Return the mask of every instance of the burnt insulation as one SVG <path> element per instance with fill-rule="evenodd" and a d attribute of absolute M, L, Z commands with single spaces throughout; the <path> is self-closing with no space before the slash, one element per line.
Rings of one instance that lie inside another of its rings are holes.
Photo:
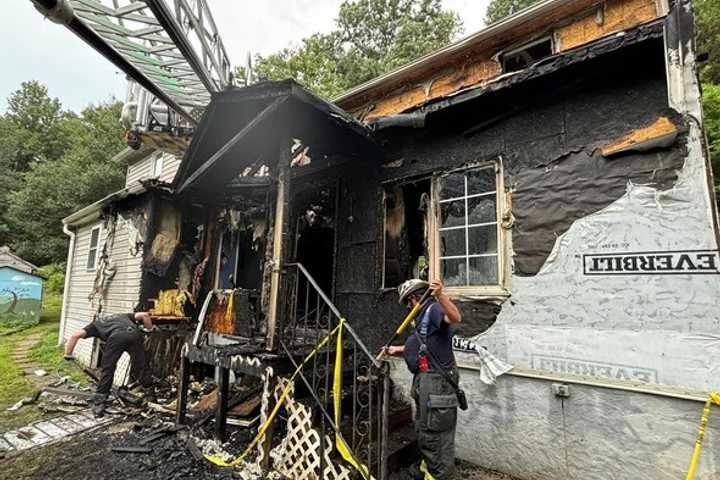
<path fill-rule="evenodd" d="M 618 49 L 609 48 L 601 55 L 590 55 L 591 49 L 578 49 L 576 62 L 566 58 L 553 70 L 543 63 L 541 76 L 524 73 L 526 80 L 520 83 L 508 83 L 505 88 L 474 97 L 447 99 L 441 108 L 436 107 L 428 114 L 426 129 L 387 129 L 377 134 L 388 153 L 385 167 L 381 169 L 381 181 L 397 180 L 440 172 L 487 160 L 502 158 L 506 190 L 513 192 L 513 262 L 515 275 L 535 275 L 545 262 L 557 239 L 576 220 L 598 211 L 620 198 L 626 191 L 628 182 L 649 184 L 661 189 L 673 187 L 685 156 L 682 119 L 668 109 L 663 43 L 654 30 L 647 35 L 638 37 L 635 44 L 618 38 Z M 642 151 L 629 151 L 613 158 L 603 158 L 600 148 L 656 121 L 661 116 L 669 117 L 680 130 L 675 143 L 659 142 Z M 486 330 L 494 321 L 501 307 L 491 302 L 467 300 L 459 303 L 464 317 L 458 335 L 471 336 Z M 389 319 L 402 318 L 402 309 L 392 306 L 395 292 L 385 292 L 374 302 L 367 302 L 368 318 L 374 318 L 372 311 Z M 375 322 L 373 336 L 384 336 L 379 325 Z M 361 307 L 356 296 L 347 306 Z M 389 329 L 397 322 L 382 322 Z M 382 248 L 377 246 L 378 257 L 382 259 Z"/>

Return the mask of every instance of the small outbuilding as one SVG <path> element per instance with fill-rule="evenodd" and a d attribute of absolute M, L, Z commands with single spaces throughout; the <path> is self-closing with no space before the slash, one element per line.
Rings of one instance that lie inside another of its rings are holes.
<path fill-rule="evenodd" d="M 38 267 L 24 260 L 11 252 L 9 247 L 3 245 L 0 249 L 0 326 L 9 323 L 15 323 L 38 322 L 42 304 L 44 278 L 37 273 Z"/>

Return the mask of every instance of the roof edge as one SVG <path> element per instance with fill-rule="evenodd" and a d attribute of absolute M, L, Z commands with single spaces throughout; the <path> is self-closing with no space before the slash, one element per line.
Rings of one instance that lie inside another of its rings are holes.
<path fill-rule="evenodd" d="M 73 213 L 62 219 L 62 223 L 67 226 L 78 226 L 91 220 L 98 218 L 104 207 L 114 201 L 121 200 L 130 196 L 143 193 L 148 190 L 142 183 L 136 182 L 122 189 L 112 193 L 101 199 Z"/>
<path fill-rule="evenodd" d="M 543 0 L 495 23 L 444 47 L 420 57 L 405 65 L 354 87 L 332 99 L 333 103 L 339 104 L 382 84 L 386 82 L 399 79 L 423 66 L 426 62 L 446 55 L 455 53 L 476 43 L 512 29 L 523 23 L 536 18 L 557 8 L 564 5 L 573 3 L 577 0 Z"/>

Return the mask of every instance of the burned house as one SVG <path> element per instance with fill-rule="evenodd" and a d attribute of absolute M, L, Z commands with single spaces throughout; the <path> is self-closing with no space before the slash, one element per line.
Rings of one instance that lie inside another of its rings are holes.
<path fill-rule="evenodd" d="M 368 426 L 361 435 L 353 427 L 351 448 L 383 478 L 395 426 L 388 418 L 410 381 L 401 363 L 378 364 L 374 356 L 405 314 L 397 303 L 396 286 L 409 277 L 441 278 L 464 315 L 454 344 L 471 409 L 460 414 L 457 442 L 458 457 L 522 478 L 678 478 L 689 460 L 701 403 L 716 386 L 720 281 L 717 214 L 702 124 L 691 2 L 685 0 L 547 0 L 406 66 L 357 87 L 328 103 L 291 81 L 264 82 L 214 96 L 182 157 L 141 149 L 120 154 L 129 165 L 127 188 L 65 219 L 70 245 L 62 334 L 67 336 L 100 313 L 150 308 L 163 330 L 148 341 L 156 375 L 179 374 L 182 382 L 203 366 L 216 369 L 222 397 L 231 382 L 246 376 L 261 379 L 269 402 L 272 381 L 291 371 L 344 318 L 347 322 L 347 407 Z M 344 430 L 328 414 L 334 349 L 325 344 L 326 352 L 313 360 L 312 373 L 297 379 L 295 393 L 320 413 L 311 417 L 319 432 Z M 485 351 L 514 367 L 488 386 Z M 93 366 L 103 350 L 89 341 L 78 347 L 81 359 Z M 709 477 L 720 470 L 720 460 L 709 446 L 700 469 Z M 319 467 L 324 473 L 330 445 L 320 440 Z M 275 450 L 274 462 L 283 465 L 283 453 Z M 182 387 L 176 408 L 183 411 Z"/>

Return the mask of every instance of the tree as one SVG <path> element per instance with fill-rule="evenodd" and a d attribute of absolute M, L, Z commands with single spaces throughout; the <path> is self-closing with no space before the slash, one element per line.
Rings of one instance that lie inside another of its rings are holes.
<path fill-rule="evenodd" d="M 463 29 L 457 13 L 442 9 L 440 0 L 346 0 L 340 7 L 335 30 L 327 34 L 315 34 L 303 40 L 298 48 L 288 48 L 267 57 L 256 56 L 255 75 L 274 80 L 292 78 L 324 97 L 332 97 L 347 89 L 409 62 L 448 43 Z"/>
<path fill-rule="evenodd" d="M 704 63 L 700 68 L 702 81 L 720 85 L 720 3 L 716 0 L 695 0 L 694 4 L 696 16 L 697 30 L 696 40 L 698 52 L 709 54 L 709 60 Z"/>
<path fill-rule="evenodd" d="M 720 196 L 720 85 L 705 84 L 703 87 L 703 98 L 704 124 L 708 140 L 715 181 L 715 186 L 716 194 Z"/>
<path fill-rule="evenodd" d="M 486 25 L 490 25 L 499 21 L 506 17 L 516 13 L 521 10 L 536 3 L 541 0 L 492 0 L 488 6 L 486 12 L 485 21 Z"/>
<path fill-rule="evenodd" d="M 46 87 L 36 81 L 22 82 L 20 89 L 11 94 L 8 100 L 8 108 L 5 117 L 5 127 L 0 130 L 0 141 L 5 159 L 16 172 L 23 172 L 27 170 L 31 162 L 59 158 L 70 145 L 72 141 L 68 136 L 68 124 L 74 120 L 74 115 L 68 112 L 63 112 L 58 98 L 50 98 Z"/>
<path fill-rule="evenodd" d="M 122 166 L 112 161 L 112 157 L 124 147 L 122 136 L 123 131 L 119 121 L 121 104 L 117 103 L 88 107 L 73 124 L 72 145 L 60 158 L 52 161 L 34 161 L 29 170 L 22 174 L 22 182 L 18 189 L 8 195 L 8 206 L 7 219 L 15 233 L 12 245 L 17 253 L 35 263 L 43 264 L 63 261 L 66 254 L 66 239 L 61 229 L 62 218 L 121 188 L 124 182 L 124 172 Z"/>

